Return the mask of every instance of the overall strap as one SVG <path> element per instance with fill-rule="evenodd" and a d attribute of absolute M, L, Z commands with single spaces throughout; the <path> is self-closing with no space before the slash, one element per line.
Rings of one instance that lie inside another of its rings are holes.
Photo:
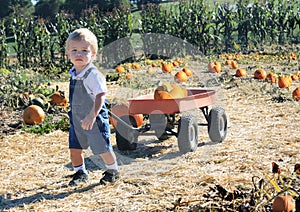
<path fill-rule="evenodd" d="M 85 73 L 82 77 L 82 79 L 86 79 L 90 72 L 94 69 L 97 69 L 94 67 L 90 67 Z"/>

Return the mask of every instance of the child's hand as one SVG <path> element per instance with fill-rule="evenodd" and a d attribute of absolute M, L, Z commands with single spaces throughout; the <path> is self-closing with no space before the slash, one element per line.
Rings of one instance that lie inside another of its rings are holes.
<path fill-rule="evenodd" d="M 84 130 L 91 130 L 93 127 L 94 121 L 95 123 L 96 118 L 92 116 L 90 114 L 88 115 L 82 120 L 81 121 L 81 125 Z"/>

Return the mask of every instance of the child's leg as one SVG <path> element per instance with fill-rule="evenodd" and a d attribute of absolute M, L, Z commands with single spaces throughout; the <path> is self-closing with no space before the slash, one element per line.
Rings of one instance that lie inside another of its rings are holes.
<path fill-rule="evenodd" d="M 70 156 L 71 160 L 75 173 L 73 176 L 73 178 L 69 183 L 70 186 L 75 186 L 82 182 L 86 182 L 88 178 L 88 174 L 86 169 L 85 168 L 83 153 L 83 150 L 79 149 L 70 149 Z"/>
<path fill-rule="evenodd" d="M 110 165 L 116 163 L 116 157 L 114 152 L 113 151 L 109 151 L 111 152 L 108 152 L 100 154 L 100 155 L 102 159 L 106 165 Z"/>
<path fill-rule="evenodd" d="M 84 162 L 83 151 L 82 149 L 70 149 L 70 156 L 73 167 L 74 167 L 78 166 L 83 165 Z"/>
<path fill-rule="evenodd" d="M 120 172 L 116 158 L 115 154 L 113 151 L 109 151 L 111 152 L 108 152 L 100 154 L 104 162 L 107 169 L 104 173 L 104 175 L 102 179 L 100 181 L 101 184 L 105 184 L 107 182 L 114 182 L 118 180 L 119 176 L 119 172 Z"/>

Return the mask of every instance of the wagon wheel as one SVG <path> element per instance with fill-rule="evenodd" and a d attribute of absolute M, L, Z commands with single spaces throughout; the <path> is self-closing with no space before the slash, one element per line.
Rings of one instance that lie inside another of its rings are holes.
<path fill-rule="evenodd" d="M 219 107 L 215 107 L 217 108 L 212 108 L 209 114 L 208 119 L 208 133 L 211 141 L 214 142 L 221 142 L 225 139 L 227 132 L 227 119 L 224 108 Z"/>
<path fill-rule="evenodd" d="M 149 117 L 150 122 L 151 126 L 151 129 L 154 130 L 155 134 L 158 139 L 162 141 L 168 139 L 168 134 L 166 133 L 167 117 L 163 114 L 150 114 Z"/>
<path fill-rule="evenodd" d="M 118 149 L 122 151 L 129 150 L 135 150 L 137 146 L 138 134 L 134 132 L 135 131 L 131 129 L 124 125 L 120 122 L 117 122 L 116 131 L 116 141 Z M 126 115 L 121 117 L 120 118 L 128 124 L 134 126 L 132 127 L 137 127 L 136 121 L 135 121 L 134 117 Z"/>
<path fill-rule="evenodd" d="M 185 114 L 183 115 L 182 115 L 179 121 L 178 131 L 178 135 L 177 139 L 180 152 L 185 153 L 189 152 L 194 151 L 197 149 L 198 143 L 198 123 L 196 117 L 191 114 Z"/>

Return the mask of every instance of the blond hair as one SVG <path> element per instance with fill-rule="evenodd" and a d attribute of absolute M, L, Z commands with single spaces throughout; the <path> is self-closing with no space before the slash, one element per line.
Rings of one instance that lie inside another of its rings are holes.
<path fill-rule="evenodd" d="M 96 53 L 97 55 L 98 50 L 98 46 L 97 39 L 94 33 L 89 30 L 90 29 L 84 28 L 81 28 L 74 30 L 68 37 L 66 41 L 66 47 L 67 51 L 69 48 L 69 44 L 71 40 L 74 40 L 79 41 L 84 40 L 88 42 L 91 46 L 92 51 Z"/>

